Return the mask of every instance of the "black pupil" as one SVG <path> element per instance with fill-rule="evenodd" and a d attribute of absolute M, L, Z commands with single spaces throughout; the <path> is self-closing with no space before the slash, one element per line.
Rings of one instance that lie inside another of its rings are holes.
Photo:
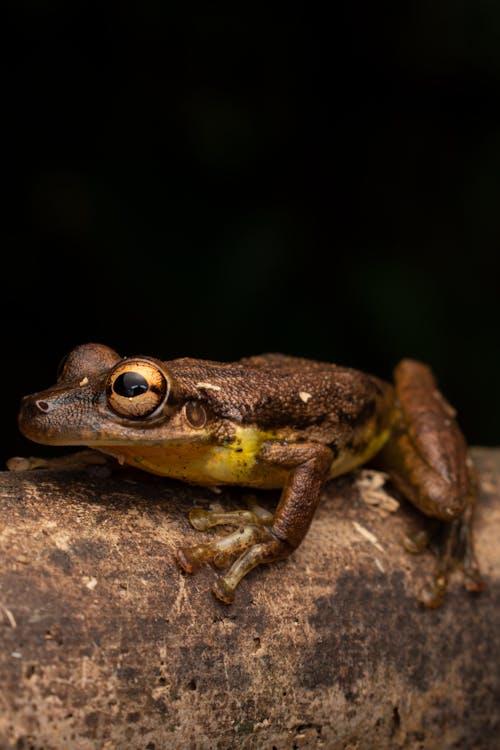
<path fill-rule="evenodd" d="M 125 397 L 136 397 L 147 391 L 149 386 L 147 380 L 139 373 L 131 371 L 119 375 L 114 382 L 113 387 L 114 391 L 119 395 Z"/>

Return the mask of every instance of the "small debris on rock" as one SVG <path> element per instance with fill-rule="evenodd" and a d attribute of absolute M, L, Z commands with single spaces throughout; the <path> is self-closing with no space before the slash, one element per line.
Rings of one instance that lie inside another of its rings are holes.
<path fill-rule="evenodd" d="M 376 536 L 362 525 L 354 521 L 353 520 L 353 525 L 357 532 L 372 544 L 380 551 L 384 551 Z"/>
<path fill-rule="evenodd" d="M 389 479 L 388 475 L 384 472 L 368 469 L 363 469 L 358 472 L 356 479 L 356 485 L 362 500 L 370 507 L 381 515 L 385 517 L 389 514 L 396 512 L 399 508 L 399 502 L 384 489 L 384 484 Z"/>

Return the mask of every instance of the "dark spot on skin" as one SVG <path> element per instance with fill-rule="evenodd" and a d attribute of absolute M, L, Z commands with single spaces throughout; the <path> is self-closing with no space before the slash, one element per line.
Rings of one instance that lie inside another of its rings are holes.
<path fill-rule="evenodd" d="M 376 408 L 376 401 L 373 399 L 366 402 L 358 411 L 348 412 L 340 409 L 336 412 L 340 423 L 345 424 L 349 424 L 352 428 L 363 424 L 366 422 L 373 416 Z"/>
<path fill-rule="evenodd" d="M 353 437 L 347 441 L 343 447 L 346 451 L 357 455 L 359 454 L 363 454 L 368 447 L 370 440 L 362 440 L 357 437 Z"/>
<path fill-rule="evenodd" d="M 315 416 L 305 416 L 301 421 L 295 421 L 292 427 L 297 430 L 301 429 L 305 427 L 320 426 L 324 424 L 330 417 L 330 415 L 325 413 L 320 414 Z"/>
<path fill-rule="evenodd" d="M 95 391 L 97 392 L 92 395 L 90 400 L 92 405 L 94 406 L 98 405 L 101 401 L 103 397 L 102 398 L 102 393 L 98 391 Z"/>
<path fill-rule="evenodd" d="M 339 453 L 338 441 L 335 440 L 328 444 L 333 456 L 333 460 L 334 460 L 338 457 Z"/>

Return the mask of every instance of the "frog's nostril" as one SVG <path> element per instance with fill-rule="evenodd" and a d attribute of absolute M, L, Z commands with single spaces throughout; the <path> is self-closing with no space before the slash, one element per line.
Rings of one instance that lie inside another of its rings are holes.
<path fill-rule="evenodd" d="M 43 412 L 48 412 L 50 409 L 50 405 L 47 401 L 41 400 L 37 400 L 35 403 L 38 408 Z"/>

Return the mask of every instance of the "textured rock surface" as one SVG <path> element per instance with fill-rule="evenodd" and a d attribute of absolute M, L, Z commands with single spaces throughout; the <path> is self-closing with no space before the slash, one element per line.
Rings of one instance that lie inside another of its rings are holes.
<path fill-rule="evenodd" d="M 309 748 L 392 749 L 500 748 L 500 450 L 477 449 L 473 452 L 481 474 L 482 493 L 477 515 L 477 552 L 488 586 L 481 595 L 467 594 L 454 577 L 442 609 L 424 610 L 414 596 L 433 564 L 430 552 L 414 558 L 402 550 L 401 533 L 422 524 L 421 517 L 403 502 L 396 512 L 381 513 L 361 498 L 353 474 L 330 483 L 303 546 L 287 561 L 257 569 L 240 584 L 235 603 L 228 607 L 216 601 L 209 590 L 214 571 L 207 566 L 191 577 L 180 571 L 172 555 L 176 544 L 205 537 L 189 527 L 186 513 L 193 504 L 238 502 L 240 489 L 214 496 L 209 491 L 129 471 L 93 469 L 86 472 L 38 471 L 0 475 L 0 749 L 60 750 L 201 748 Z M 275 500 L 275 493 L 260 493 L 259 499 Z"/>

